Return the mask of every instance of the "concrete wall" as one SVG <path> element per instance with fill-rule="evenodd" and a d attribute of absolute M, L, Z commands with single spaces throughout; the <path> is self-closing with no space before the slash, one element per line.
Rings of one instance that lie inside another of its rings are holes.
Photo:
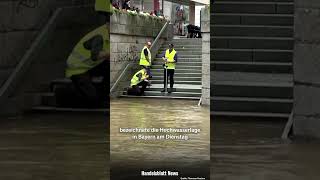
<path fill-rule="evenodd" d="M 53 79 L 64 78 L 64 73 L 66 65 L 66 60 L 76 43 L 86 34 L 101 25 L 93 6 L 92 7 L 74 8 L 65 8 L 59 13 L 54 22 L 50 27 L 48 32 L 35 41 L 36 50 L 31 52 L 27 59 L 30 65 L 21 76 L 22 76 L 17 83 L 17 87 L 14 88 L 14 91 L 10 91 L 9 96 L 5 102 L 0 101 L 0 108 L 1 106 L 0 115 L 3 114 L 7 115 L 11 114 L 15 115 L 31 108 L 37 99 L 36 93 L 43 92 L 48 92 L 50 83 Z"/>
<path fill-rule="evenodd" d="M 320 12 L 320 1 L 316 0 L 311 0 L 307 1 L 303 0 L 295 0 L 295 38 L 294 67 L 294 127 L 293 125 L 294 134 L 298 136 L 307 136 L 320 138 L 320 32 L 320 20 L 319 16 Z"/>
<path fill-rule="evenodd" d="M 5 1 L 1 1 L 0 4 L 0 88 L 14 68 L 20 60 L 35 38 L 41 28 L 46 22 L 56 8 L 59 7 L 75 5 L 92 4 L 95 0 L 62 0 L 58 1 L 46 0 L 30 0 L 26 1 L 22 0 L 9 0 Z"/>
<path fill-rule="evenodd" d="M 210 11 L 209 7 L 208 7 L 201 9 L 201 21 L 202 41 L 202 104 L 205 105 L 210 105 Z"/>
<path fill-rule="evenodd" d="M 117 12 L 112 15 L 111 20 L 111 26 L 110 37 L 111 41 L 110 74 L 110 84 L 112 85 L 120 74 L 128 62 L 133 62 L 138 63 L 139 58 L 141 50 L 147 41 L 153 41 L 160 31 L 165 23 L 165 20 L 157 18 L 138 15 L 133 16 L 126 13 Z"/>

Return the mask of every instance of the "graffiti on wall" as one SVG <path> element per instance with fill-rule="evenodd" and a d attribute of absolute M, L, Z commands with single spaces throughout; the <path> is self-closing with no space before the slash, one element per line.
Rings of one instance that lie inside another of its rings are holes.
<path fill-rule="evenodd" d="M 139 56 L 138 55 L 138 47 L 135 45 L 131 45 L 125 50 L 120 52 L 116 58 L 114 60 L 115 63 L 130 62 L 132 62 L 137 61 Z"/>

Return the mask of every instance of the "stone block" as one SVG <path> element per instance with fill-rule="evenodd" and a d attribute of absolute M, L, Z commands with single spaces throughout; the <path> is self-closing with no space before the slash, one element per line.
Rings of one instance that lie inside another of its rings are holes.
<path fill-rule="evenodd" d="M 320 8 L 320 1 L 316 0 L 297 0 L 293 1 L 295 2 L 295 6 L 296 10 L 298 8 Z"/>
<path fill-rule="evenodd" d="M 299 41 L 304 41 L 311 42 L 320 43 L 320 32 L 319 34 L 320 28 L 320 17 L 319 19 L 320 10 L 318 9 L 296 9 L 295 16 L 295 39 Z"/>
<path fill-rule="evenodd" d="M 294 104 L 293 109 L 294 107 L 294 113 L 300 115 L 312 115 L 319 114 L 320 116 L 320 88 L 318 87 L 307 86 L 295 85 L 294 88 Z"/>
<path fill-rule="evenodd" d="M 320 55 L 320 45 L 306 44 L 300 44 L 296 43 L 295 48 L 295 53 L 293 62 L 294 64 L 294 79 L 295 81 L 299 81 L 311 83 L 316 83 L 320 84 L 320 63 L 319 59 Z"/>
<path fill-rule="evenodd" d="M 320 117 L 311 117 L 296 115 L 294 115 L 293 128 L 294 135 L 296 136 L 316 138 L 320 138 L 320 130 L 319 132 L 320 126 Z"/>

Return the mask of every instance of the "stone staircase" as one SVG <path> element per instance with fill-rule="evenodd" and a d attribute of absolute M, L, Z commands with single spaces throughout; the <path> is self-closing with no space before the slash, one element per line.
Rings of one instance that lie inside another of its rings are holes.
<path fill-rule="evenodd" d="M 293 0 L 215 0 L 211 8 L 211 71 L 211 114 L 214 116 L 244 116 L 285 118 L 289 117 L 292 107 L 293 99 L 293 74 L 292 70 L 293 42 L 294 5 Z"/>
<path fill-rule="evenodd" d="M 164 43 L 161 47 L 156 57 L 153 61 L 152 69 L 151 70 L 153 77 L 151 80 L 152 86 L 148 87 L 145 92 L 145 96 L 131 96 L 126 94 L 126 90 L 125 89 L 120 97 L 145 98 L 180 99 L 198 100 L 201 98 L 202 74 L 202 43 L 201 39 L 174 39 Z M 168 43 L 173 43 L 175 49 L 178 53 L 179 58 L 176 67 L 174 78 L 175 82 L 174 87 L 175 91 L 171 93 L 162 93 L 161 91 L 163 88 L 163 71 L 161 55 L 168 47 Z"/>
<path fill-rule="evenodd" d="M 35 106 L 31 109 L 34 111 L 41 112 L 86 112 L 90 113 L 101 112 L 108 112 L 109 110 L 109 106 L 104 107 L 90 108 L 90 109 L 83 107 L 73 107 L 75 106 L 61 107 L 57 102 L 57 98 L 55 92 L 54 94 L 54 89 L 60 88 L 66 90 L 68 89 L 71 90 L 70 92 L 66 92 L 65 96 L 69 99 L 68 100 L 72 101 L 72 96 L 71 94 L 68 98 L 67 93 L 72 93 L 72 89 L 74 88 L 71 80 L 66 78 L 62 78 L 60 79 L 56 79 L 48 83 L 44 84 L 43 85 L 43 93 L 38 93 L 34 95 L 34 102 Z M 94 77 L 93 82 L 96 86 L 100 86 L 101 84 L 101 78 L 95 78 Z"/>

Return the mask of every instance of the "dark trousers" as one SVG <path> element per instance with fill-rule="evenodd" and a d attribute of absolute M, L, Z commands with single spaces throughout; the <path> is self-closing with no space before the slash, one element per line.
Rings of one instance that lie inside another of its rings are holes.
<path fill-rule="evenodd" d="M 140 82 L 139 84 L 135 85 L 132 87 L 128 89 L 128 95 L 134 95 L 138 96 L 143 95 L 146 88 L 148 84 L 148 82 L 144 81 Z M 141 88 L 139 87 L 140 85 L 141 87 Z"/>
<path fill-rule="evenodd" d="M 88 107 L 99 107 L 103 104 L 108 102 L 109 92 L 109 82 L 108 84 L 109 76 L 109 71 L 107 61 L 102 62 L 102 63 L 91 69 L 85 73 L 77 75 L 73 75 L 71 78 L 72 81 L 76 91 L 79 97 L 82 101 Z M 92 81 L 93 76 L 94 77 L 102 77 L 102 82 L 98 84 L 94 84 Z"/>
<path fill-rule="evenodd" d="M 169 81 L 166 79 L 169 79 L 168 77 L 170 76 L 170 88 L 173 88 L 174 82 L 174 71 L 176 70 L 172 69 L 167 69 L 167 77 L 166 74 L 166 70 L 164 67 L 164 89 L 166 85 L 166 83 Z"/>

